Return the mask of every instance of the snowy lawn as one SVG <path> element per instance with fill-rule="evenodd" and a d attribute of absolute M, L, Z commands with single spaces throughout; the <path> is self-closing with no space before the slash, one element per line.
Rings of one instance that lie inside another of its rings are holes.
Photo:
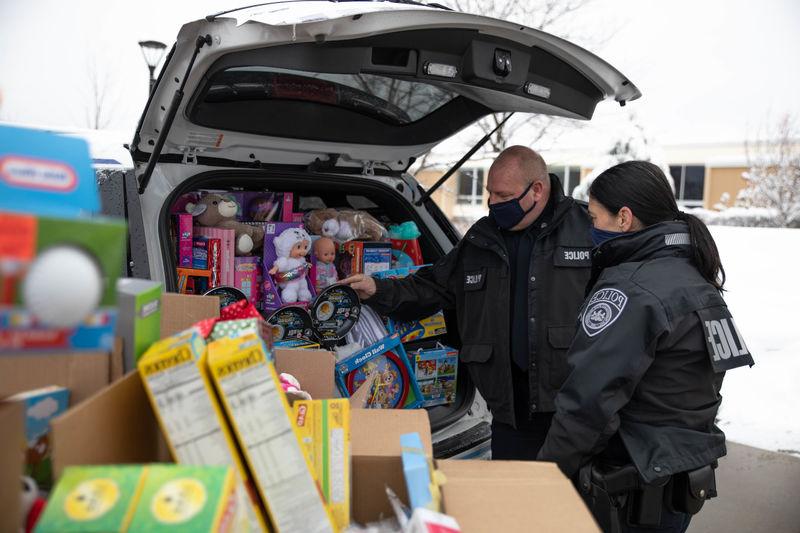
<path fill-rule="evenodd" d="M 711 226 L 711 231 L 717 243 L 728 278 L 725 297 L 731 312 L 755 360 L 755 367 L 735 369 L 727 373 L 722 388 L 723 399 L 719 415 L 719 425 L 729 440 L 765 449 L 788 452 L 800 456 L 800 342 L 800 229 L 751 228 Z"/>

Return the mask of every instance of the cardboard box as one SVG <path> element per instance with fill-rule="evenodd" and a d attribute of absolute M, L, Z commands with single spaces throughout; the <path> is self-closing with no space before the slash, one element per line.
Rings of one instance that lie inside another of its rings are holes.
<path fill-rule="evenodd" d="M 448 480 L 442 487 L 444 510 L 455 517 L 464 533 L 474 533 L 486 531 L 519 531 L 522 523 L 526 531 L 544 531 L 558 533 L 599 532 L 598 528 L 593 518 L 569 480 L 563 475 L 554 463 L 507 461 L 484 461 L 440 460 L 435 464 Z"/>
<path fill-rule="evenodd" d="M 390 243 L 382 242 L 348 241 L 340 245 L 339 254 L 336 260 L 337 268 L 343 278 L 354 274 L 363 273 L 369 275 L 391 269 L 392 248 Z"/>
<path fill-rule="evenodd" d="M 0 399 L 29 390 L 51 385 L 66 387 L 70 392 L 73 405 L 83 401 L 123 375 L 122 344 L 118 339 L 112 352 L 35 352 L 13 355 L 0 355 Z"/>
<path fill-rule="evenodd" d="M 539 530 L 537 531 L 599 532 L 590 514 L 569 481 L 552 463 L 440 460 L 434 465 L 446 475 L 447 482 L 442 488 L 444 511 L 456 519 L 464 532 Z M 54 461 L 56 472 L 70 464 L 170 461 L 163 446 L 159 449 L 160 433 L 138 374 L 134 372 L 53 421 Z M 400 434 L 419 432 L 426 455 L 433 455 L 428 414 L 423 410 L 387 410 L 353 409 L 351 413 L 352 521 L 364 524 L 393 514 L 385 493 L 387 484 L 403 501 L 408 502 L 401 457 Z M 333 355 L 323 350 L 275 350 L 276 371 L 293 373 L 314 398 L 333 397 Z"/>
<path fill-rule="evenodd" d="M 23 467 L 25 456 L 25 440 L 24 407 L 21 403 L 0 402 L 0 426 L 3 430 L 0 436 L 0 531 L 13 532 L 19 530 L 23 518 L 20 506 L 21 495 L 20 488 L 20 478 L 23 474 Z"/>
<path fill-rule="evenodd" d="M 215 296 L 205 296 L 183 295 L 172 293 L 164 293 L 162 299 L 161 338 L 169 337 L 188 328 L 200 320 L 219 317 L 219 298 Z"/>

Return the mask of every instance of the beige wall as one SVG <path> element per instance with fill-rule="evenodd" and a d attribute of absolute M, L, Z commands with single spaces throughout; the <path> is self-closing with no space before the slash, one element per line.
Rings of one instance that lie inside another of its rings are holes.
<path fill-rule="evenodd" d="M 449 185 L 453 185 L 450 180 L 431 195 L 434 201 L 449 219 L 453 216 L 453 211 L 455 203 L 455 196 L 447 191 Z M 443 176 L 444 172 L 437 170 L 424 170 L 415 174 L 415 177 L 424 189 L 428 189 L 435 184 L 437 180 Z M 451 180 L 457 180 L 454 175 Z"/>
<path fill-rule="evenodd" d="M 713 209 L 714 204 L 718 203 L 723 193 L 728 193 L 730 197 L 728 204 L 729 206 L 733 204 L 739 191 L 745 187 L 746 183 L 742 177 L 742 173 L 748 170 L 746 167 L 707 167 L 704 189 L 704 207 L 707 209 Z"/>

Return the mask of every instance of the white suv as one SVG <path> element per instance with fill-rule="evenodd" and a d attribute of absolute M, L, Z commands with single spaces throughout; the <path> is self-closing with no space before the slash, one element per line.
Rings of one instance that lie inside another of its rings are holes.
<path fill-rule="evenodd" d="M 444 139 L 491 113 L 513 111 L 590 119 L 598 102 L 611 98 L 622 104 L 639 97 L 639 90 L 611 65 L 580 47 L 554 36 L 510 22 L 415 3 L 301 1 L 272 3 L 216 14 L 183 26 L 145 108 L 130 148 L 135 168 L 126 175 L 125 213 L 131 222 L 131 273 L 163 281 L 168 290 L 175 290 L 175 246 L 171 231 L 170 207 L 181 194 L 199 189 L 294 191 L 299 209 L 326 207 L 363 209 L 392 221 L 414 220 L 420 228 L 422 253 L 428 263 L 446 254 L 461 238 L 434 203 L 407 171 L 416 158 Z M 479 456 L 488 450 L 490 434 L 486 408 L 465 373 L 461 372 L 455 405 L 430 408 L 437 457 Z M 458 345 L 455 321 L 446 342 Z"/>

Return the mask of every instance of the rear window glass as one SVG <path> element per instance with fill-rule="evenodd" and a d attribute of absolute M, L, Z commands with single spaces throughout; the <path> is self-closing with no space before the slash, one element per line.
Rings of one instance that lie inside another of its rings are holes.
<path fill-rule="evenodd" d="M 432 113 L 458 96 L 454 93 L 429 84 L 370 74 L 350 74 L 318 73 L 259 66 L 229 68 L 214 74 L 203 99 L 203 104 L 225 103 L 264 100 L 282 100 L 336 106 L 395 125 L 403 125 L 417 121 Z"/>

